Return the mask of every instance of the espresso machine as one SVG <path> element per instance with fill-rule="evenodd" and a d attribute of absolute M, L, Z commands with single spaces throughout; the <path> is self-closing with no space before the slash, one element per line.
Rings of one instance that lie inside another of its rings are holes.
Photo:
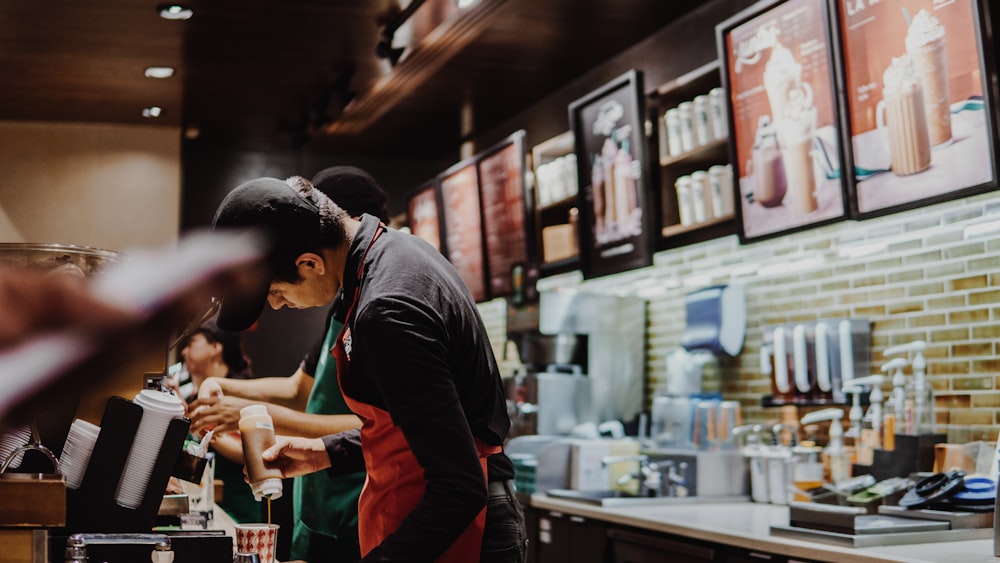
<path fill-rule="evenodd" d="M 541 291 L 539 307 L 539 335 L 534 338 L 536 349 L 551 351 L 531 357 L 538 371 L 534 376 L 536 388 L 534 411 L 537 434 L 569 435 L 578 425 L 616 420 L 625 423 L 635 420 L 642 408 L 646 311 L 645 302 L 640 298 L 593 294 L 573 290 Z M 538 362 L 547 356 L 555 360 L 542 367 Z"/>

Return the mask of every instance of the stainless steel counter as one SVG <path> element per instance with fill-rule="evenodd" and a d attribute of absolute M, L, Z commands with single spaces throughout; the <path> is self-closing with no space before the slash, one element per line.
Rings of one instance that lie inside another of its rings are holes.
<path fill-rule="evenodd" d="M 998 559 L 993 557 L 993 539 L 927 543 L 898 546 L 852 548 L 770 535 L 771 525 L 787 525 L 789 521 L 788 507 L 754 503 L 718 504 L 653 505 L 621 507 L 602 507 L 574 501 L 563 500 L 536 493 L 531 496 L 530 505 L 535 508 L 561 512 L 657 532 L 788 556 L 840 563 L 847 561 L 861 563 L 903 562 L 910 563 L 997 563 Z"/>

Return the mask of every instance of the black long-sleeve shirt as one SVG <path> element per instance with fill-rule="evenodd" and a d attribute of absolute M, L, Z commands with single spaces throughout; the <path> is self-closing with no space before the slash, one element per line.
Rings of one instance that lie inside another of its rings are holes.
<path fill-rule="evenodd" d="M 487 333 L 469 291 L 451 264 L 435 249 L 417 237 L 390 229 L 382 234 L 365 257 L 365 274 L 353 316 L 348 321 L 352 336 L 351 373 L 343 388 L 345 395 L 387 411 L 402 432 L 428 483 L 421 501 L 395 532 L 362 561 L 431 561 L 446 550 L 486 504 L 486 487 L 475 446 L 474 437 L 490 445 L 502 445 L 510 426 L 501 381 Z M 365 215 L 350 247 L 345 274 L 345 301 L 355 294 L 358 268 L 379 223 L 375 218 Z M 335 474 L 357 470 L 362 462 L 357 431 L 325 438 Z M 503 453 L 488 458 L 489 480 L 504 480 L 513 477 L 513 464 Z"/>

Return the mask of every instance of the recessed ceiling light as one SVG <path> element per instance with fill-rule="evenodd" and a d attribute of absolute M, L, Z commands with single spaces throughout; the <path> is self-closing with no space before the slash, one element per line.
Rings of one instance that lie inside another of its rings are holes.
<path fill-rule="evenodd" d="M 150 106 L 142 110 L 143 117 L 148 118 L 158 118 L 162 113 L 162 108 L 158 106 Z"/>
<path fill-rule="evenodd" d="M 169 20 L 189 20 L 193 15 L 193 10 L 182 5 L 176 4 L 162 4 L 157 8 L 161 18 Z"/>
<path fill-rule="evenodd" d="M 152 78 L 168 78 L 173 76 L 175 72 L 174 67 L 164 66 L 152 66 L 146 68 L 144 72 L 145 77 Z"/>

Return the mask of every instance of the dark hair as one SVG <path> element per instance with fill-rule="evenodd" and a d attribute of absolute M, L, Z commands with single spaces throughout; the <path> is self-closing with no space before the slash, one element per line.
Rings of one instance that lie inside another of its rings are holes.
<path fill-rule="evenodd" d="M 250 361 L 244 351 L 240 334 L 220 329 L 214 321 L 207 321 L 194 333 L 203 335 L 209 343 L 218 343 L 222 345 L 222 359 L 229 369 L 229 377 L 244 375 L 249 377 Z"/>
<path fill-rule="evenodd" d="M 321 191 L 314 188 L 311 182 L 299 176 L 287 178 L 286 183 L 294 189 L 302 198 L 315 203 L 318 222 L 318 230 L 315 237 L 299 237 L 294 240 L 289 240 L 274 256 L 272 262 L 272 280 L 289 283 L 296 283 L 302 280 L 295 261 L 298 256 L 307 252 L 321 255 L 323 249 L 335 249 L 347 244 L 347 236 L 344 221 L 348 216 L 347 212 L 335 203 Z"/>

